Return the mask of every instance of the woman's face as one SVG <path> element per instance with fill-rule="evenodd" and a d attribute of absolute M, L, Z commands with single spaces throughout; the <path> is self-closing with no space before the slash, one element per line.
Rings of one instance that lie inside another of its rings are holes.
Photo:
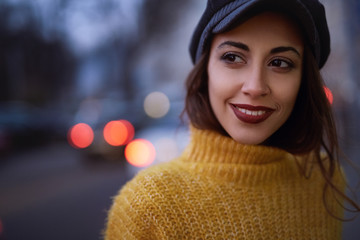
<path fill-rule="evenodd" d="M 229 32 L 216 35 L 212 41 L 208 66 L 208 79 L 210 103 L 216 117 L 227 133 L 238 142 L 246 144 L 259 144 L 263 142 L 281 127 L 289 117 L 295 104 L 301 81 L 304 46 L 301 34 L 297 26 L 284 16 L 273 13 L 263 13 L 250 19 Z"/>

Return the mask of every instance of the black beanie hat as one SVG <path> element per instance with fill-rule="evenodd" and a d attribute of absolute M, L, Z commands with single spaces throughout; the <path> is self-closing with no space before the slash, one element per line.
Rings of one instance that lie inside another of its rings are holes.
<path fill-rule="evenodd" d="M 236 24 L 246 20 L 260 12 L 268 10 L 281 12 L 291 17 L 297 22 L 304 32 L 306 39 L 318 64 L 319 68 L 323 67 L 330 53 L 330 37 L 324 7 L 318 0 L 208 0 L 206 8 L 193 34 L 190 46 L 190 52 L 193 63 L 197 62 L 208 45 L 209 45 L 213 35 L 228 31 Z"/>

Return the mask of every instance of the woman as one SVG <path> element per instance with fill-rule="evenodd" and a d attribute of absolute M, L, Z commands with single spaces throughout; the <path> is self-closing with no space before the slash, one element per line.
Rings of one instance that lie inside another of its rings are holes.
<path fill-rule="evenodd" d="M 359 206 L 344 194 L 344 182 L 337 159 L 338 144 L 330 107 L 325 95 L 319 70 L 325 63 L 330 51 L 329 35 L 323 7 L 317 0 L 250 0 L 246 1 L 210 0 L 193 36 L 190 50 L 195 66 L 187 80 L 186 112 L 191 122 L 192 140 L 180 158 L 167 163 L 152 167 L 141 172 L 121 190 L 110 210 L 105 239 L 340 239 L 343 214 L 343 201 L 349 202 L 359 212 Z"/>

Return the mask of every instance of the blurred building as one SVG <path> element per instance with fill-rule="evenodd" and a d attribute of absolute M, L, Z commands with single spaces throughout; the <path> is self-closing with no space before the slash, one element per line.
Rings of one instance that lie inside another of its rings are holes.
<path fill-rule="evenodd" d="M 122 118 L 130 120 L 138 129 L 154 123 L 154 119 L 147 116 L 143 108 L 144 99 L 150 92 L 161 91 L 169 97 L 171 105 L 170 112 L 160 121 L 171 122 L 179 122 L 178 117 L 182 111 L 184 92 L 184 80 L 191 66 L 188 54 L 188 44 L 197 13 L 206 2 L 189 0 L 178 2 L 159 0 L 112 0 L 100 1 L 94 0 L 82 1 L 64 0 L 48 1 L 4 0 L 0 2 L 0 111 L 7 112 L 1 108 L 14 108 L 14 103 L 28 109 L 35 107 L 44 110 L 50 121 L 55 118 L 65 128 L 79 122 L 88 123 L 95 127 L 104 126 L 107 121 Z M 16 118 L 7 113 L 7 118 L 0 121 L 0 146 L 2 133 L 14 123 L 11 118 Z M 1 121 L 6 122 L 1 128 Z"/>

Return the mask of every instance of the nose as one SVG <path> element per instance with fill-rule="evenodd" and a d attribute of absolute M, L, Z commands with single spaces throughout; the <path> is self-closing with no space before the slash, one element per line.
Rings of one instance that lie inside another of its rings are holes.
<path fill-rule="evenodd" d="M 253 98 L 262 97 L 266 96 L 270 93 L 270 89 L 267 83 L 265 70 L 260 67 L 254 67 L 250 69 L 249 68 L 249 73 L 245 79 L 244 80 L 241 90 L 244 94 Z"/>

